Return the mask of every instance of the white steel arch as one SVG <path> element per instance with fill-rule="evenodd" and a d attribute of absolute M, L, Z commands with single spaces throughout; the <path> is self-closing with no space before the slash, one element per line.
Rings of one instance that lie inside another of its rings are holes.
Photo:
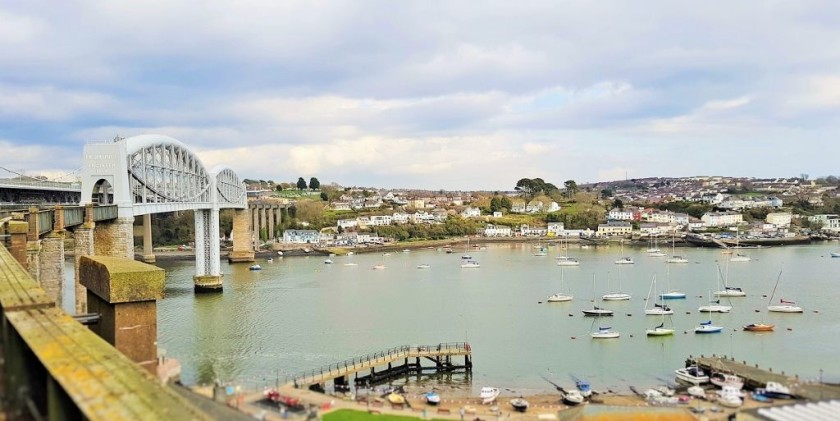
<path fill-rule="evenodd" d="M 118 217 L 131 223 L 135 216 L 184 210 L 195 210 L 196 273 L 197 289 L 201 279 L 202 286 L 207 283 L 207 278 L 214 278 L 219 282 L 207 289 L 221 288 L 219 237 L 219 210 L 227 208 L 247 209 L 246 189 L 236 172 L 226 167 L 218 167 L 209 172 L 199 158 L 186 145 L 171 137 L 154 134 L 146 134 L 113 141 L 87 144 L 84 148 L 84 163 L 82 171 L 82 204 L 94 203 L 94 191 L 106 182 L 111 186 L 112 203 L 118 205 Z"/>

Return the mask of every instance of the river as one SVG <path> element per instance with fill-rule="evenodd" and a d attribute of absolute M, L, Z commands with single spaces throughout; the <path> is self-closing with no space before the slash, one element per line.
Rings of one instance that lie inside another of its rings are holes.
<path fill-rule="evenodd" d="M 553 389 L 542 377 L 569 384 L 571 376 L 586 377 L 599 389 L 626 390 L 628 385 L 651 386 L 673 378 L 673 372 L 690 355 L 731 355 L 739 360 L 812 379 L 840 380 L 840 310 L 835 302 L 840 296 L 840 259 L 831 259 L 828 252 L 840 248 L 835 242 L 747 251 L 752 261 L 727 264 L 719 249 L 682 248 L 676 251 L 690 259 L 688 264 L 665 264 L 665 258 L 649 258 L 643 249 L 623 249 L 637 262 L 633 265 L 615 265 L 621 251 L 617 246 L 582 249 L 572 244 L 568 255 L 580 258 L 581 266 L 562 269 L 567 290 L 575 295 L 572 303 L 546 303 L 545 298 L 560 288 L 561 268 L 554 263 L 560 248 L 551 246 L 548 256 L 536 257 L 531 243 L 491 244 L 484 250 L 468 250 L 481 265 L 477 270 L 460 268 L 461 249 L 450 255 L 436 249 L 333 257 L 334 264 L 326 265 L 322 256 L 275 258 L 273 262 L 259 261 L 264 270 L 250 272 L 247 265 L 223 265 L 224 293 L 195 295 L 192 282 L 193 261 L 161 260 L 157 265 L 166 269 L 166 297 L 158 303 L 159 346 L 182 363 L 182 379 L 186 384 L 233 380 L 251 388 L 275 383 L 276 378 L 398 345 L 469 341 L 473 351 L 472 389 L 491 384 L 529 394 Z M 665 320 L 678 330 L 674 337 L 646 338 L 645 329 L 660 323 L 661 317 L 643 315 L 645 300 L 655 273 L 659 290 L 669 287 L 688 293 L 688 299 L 668 301 L 677 313 Z M 721 300 L 734 306 L 730 314 L 711 314 L 714 323 L 725 327 L 723 334 L 695 335 L 692 328 L 711 317 L 697 310 L 718 287 L 718 263 L 732 285 L 744 288 L 748 297 Z M 593 296 L 607 293 L 609 279 L 611 289 L 633 294 L 629 301 L 598 304 L 615 311 L 615 317 L 598 320 L 582 316 L 581 309 L 591 308 Z M 794 300 L 806 310 L 804 314 L 766 313 L 767 302 L 781 270 L 781 276 L 774 300 Z M 588 334 L 599 325 L 608 325 L 622 333 L 618 340 L 592 340 Z M 760 321 L 776 324 L 775 332 L 760 334 L 741 331 L 741 325 Z M 371 270 L 377 263 L 387 266 L 385 270 Z M 416 269 L 421 262 L 432 266 L 428 269 Z"/>

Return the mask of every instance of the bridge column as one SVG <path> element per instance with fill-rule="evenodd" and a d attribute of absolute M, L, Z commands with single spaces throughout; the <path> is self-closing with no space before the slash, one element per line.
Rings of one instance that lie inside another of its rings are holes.
<path fill-rule="evenodd" d="M 7 232 L 10 237 L 10 245 L 9 250 L 13 257 L 25 268 L 27 264 L 27 240 L 28 226 L 26 221 L 12 220 L 7 223 Z"/>
<path fill-rule="evenodd" d="M 143 243 L 144 249 L 142 258 L 145 263 L 154 263 L 156 259 L 154 254 L 153 247 L 151 218 L 151 214 L 144 214 L 143 217 Z"/>
<path fill-rule="evenodd" d="M 155 374 L 157 366 L 157 331 L 156 300 L 164 298 L 165 273 L 163 269 L 122 257 L 86 256 L 81 259 L 80 268 L 83 283 L 88 291 L 88 306 L 90 311 L 100 314 L 102 318 L 100 322 L 90 327 L 91 330 L 139 365 Z"/>
<path fill-rule="evenodd" d="M 65 234 L 63 230 L 60 231 L 53 231 L 46 235 L 42 242 L 39 259 L 40 271 L 40 284 L 50 298 L 56 302 L 59 308 L 61 308 L 64 300 L 63 293 L 63 289 L 65 273 L 64 266 L 64 242 Z"/>
<path fill-rule="evenodd" d="M 87 289 L 81 284 L 80 267 L 80 261 L 83 256 L 90 256 L 94 255 L 94 231 L 95 225 L 92 216 L 92 205 L 90 210 L 86 210 L 86 218 L 84 223 L 73 230 L 74 244 L 75 288 L 75 314 L 82 314 L 87 313 Z"/>
<path fill-rule="evenodd" d="M 120 217 L 110 221 L 103 221 L 95 225 L 94 232 L 94 247 L 95 255 L 104 256 L 124 257 L 134 259 L 134 243 L 133 230 L 134 216 L 130 217 Z"/>
<path fill-rule="evenodd" d="M 268 231 L 267 226 L 267 210 L 265 206 L 260 206 L 259 210 L 260 214 L 260 229 L 258 232 L 259 239 L 261 244 L 263 239 L 262 238 L 261 234 L 263 229 L 267 229 L 265 230 Z"/>
<path fill-rule="evenodd" d="M 275 208 L 273 205 L 268 208 L 268 222 L 266 227 L 267 235 L 268 240 L 274 240 L 275 234 L 274 236 L 275 225 L 276 227 L 275 218 Z"/>
<path fill-rule="evenodd" d="M 35 207 L 30 207 L 27 213 L 27 218 L 28 228 L 26 248 L 26 267 L 30 275 L 35 281 L 40 283 L 40 256 L 41 242 L 39 238 L 39 208 Z"/>
<path fill-rule="evenodd" d="M 250 209 L 234 209 L 232 237 L 233 235 L 233 247 L 228 256 L 229 263 L 251 262 L 255 261 L 253 248 L 251 247 L 252 231 L 249 229 Z"/>
<path fill-rule="evenodd" d="M 218 209 L 201 209 L 195 211 L 195 240 L 196 274 L 194 278 L 195 292 L 221 292 L 223 286 L 222 277 L 220 270 L 219 213 Z"/>
<path fill-rule="evenodd" d="M 252 236 L 253 248 L 255 251 L 259 250 L 259 235 L 260 231 L 259 222 L 259 213 L 257 205 L 249 205 L 249 212 L 251 212 L 252 222 Z"/>

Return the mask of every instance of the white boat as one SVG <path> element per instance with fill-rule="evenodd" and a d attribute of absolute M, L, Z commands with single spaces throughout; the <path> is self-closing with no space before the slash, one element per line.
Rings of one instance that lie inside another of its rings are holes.
<path fill-rule="evenodd" d="M 706 399 L 706 394 L 705 389 L 698 385 L 694 385 L 686 389 L 686 391 L 690 397 L 694 397 L 700 399 Z"/>
<path fill-rule="evenodd" d="M 788 313 L 802 313 L 804 312 L 803 308 L 795 305 L 796 303 L 792 301 L 788 301 L 782 298 L 780 301 L 779 305 L 768 305 L 767 309 L 771 312 Z M 780 270 L 777 280 L 770 298 L 769 302 L 772 303 L 777 288 L 780 280 L 782 271 Z"/>
<path fill-rule="evenodd" d="M 439 404 L 441 399 L 439 394 L 434 391 L 430 391 L 424 394 L 424 399 L 427 403 L 431 405 L 435 405 Z"/>
<path fill-rule="evenodd" d="M 562 256 L 560 256 L 556 258 L 556 264 L 559 266 L 579 266 L 580 264 L 579 260 L 577 258 Z"/>
<path fill-rule="evenodd" d="M 840 258 L 840 252 L 830 252 L 830 256 L 833 258 Z"/>
<path fill-rule="evenodd" d="M 564 255 L 555 257 L 558 266 L 580 266 L 580 261 L 576 258 L 568 256 L 568 238 L 566 238 L 565 246 L 562 239 L 560 245 L 564 250 Z"/>
<path fill-rule="evenodd" d="M 551 295 L 547 298 L 547 302 L 567 302 L 573 300 L 573 296 L 571 295 L 560 292 Z M 564 271 L 561 267 L 561 275 L 560 288 L 562 292 L 564 284 Z"/>
<path fill-rule="evenodd" d="M 675 312 L 667 305 L 654 302 L 652 308 L 647 308 L 647 303 L 651 303 L 651 295 L 656 289 L 656 274 L 654 274 L 647 298 L 646 299 L 646 303 L 644 311 L 646 315 L 671 315 Z"/>
<path fill-rule="evenodd" d="M 648 253 L 648 257 L 663 257 L 668 256 L 663 252 L 659 251 L 659 252 Z"/>
<path fill-rule="evenodd" d="M 598 332 L 592 332 L 590 336 L 594 339 L 606 339 L 617 338 L 620 336 L 620 332 L 615 331 L 610 327 L 605 327 L 599 326 Z"/>
<path fill-rule="evenodd" d="M 701 322 L 699 326 L 695 327 L 694 332 L 698 334 L 720 333 L 722 331 L 722 327 L 713 325 L 711 320 L 707 320 L 709 321 Z"/>
<path fill-rule="evenodd" d="M 529 407 L 529 402 L 523 398 L 522 397 L 518 397 L 518 398 L 511 399 L 509 402 L 516 412 L 526 412 Z"/>
<path fill-rule="evenodd" d="M 358 266 L 358 264 L 354 262 L 347 262 L 349 263 L 345 263 L 344 266 Z"/>
<path fill-rule="evenodd" d="M 694 366 L 689 366 L 689 367 L 677 369 L 675 372 L 677 379 L 696 385 L 707 383 L 711 380 L 700 367 Z"/>
<path fill-rule="evenodd" d="M 325 259 L 324 264 L 333 264 L 333 262 L 330 258 L 326 258 L 328 259 Z"/>
<path fill-rule="evenodd" d="M 768 381 L 765 386 L 763 390 L 762 394 L 771 398 L 785 399 L 789 399 L 794 397 L 791 393 L 790 389 L 780 383 L 773 381 Z"/>
<path fill-rule="evenodd" d="M 431 266 L 428 264 L 419 264 L 417 267 L 417 269 L 429 269 Z"/>
<path fill-rule="evenodd" d="M 710 382 L 715 385 L 719 387 L 723 387 L 727 386 L 737 388 L 737 390 L 741 390 L 744 385 L 744 379 L 736 375 L 727 373 L 718 372 L 714 373 L 710 376 Z"/>
<path fill-rule="evenodd" d="M 731 262 L 747 262 L 752 261 L 750 257 L 739 253 L 733 256 L 728 260 Z"/>
<path fill-rule="evenodd" d="M 588 309 L 582 310 L 585 316 L 613 316 L 614 312 L 611 310 L 600 308 L 595 305 L 594 304 L 592 309 Z M 593 303 L 597 302 L 596 301 L 594 296 L 595 294 L 595 276 L 593 272 Z"/>
<path fill-rule="evenodd" d="M 483 404 L 489 404 L 495 401 L 498 396 L 499 396 L 500 392 L 500 388 L 490 387 L 483 387 L 480 392 L 480 396 Z"/>
<path fill-rule="evenodd" d="M 633 264 L 635 263 L 631 257 L 627 256 L 623 256 L 623 238 L 620 242 L 620 254 L 622 257 L 615 261 L 615 264 Z"/>
<path fill-rule="evenodd" d="M 660 249 L 658 247 L 658 236 L 654 235 L 652 235 L 649 239 L 649 248 L 645 251 L 647 252 L 649 256 L 658 254 L 662 254 Z M 656 256 L 654 257 L 658 257 L 660 256 Z"/>
<path fill-rule="evenodd" d="M 674 232 L 672 240 L 672 256 L 666 260 L 666 263 L 674 264 L 689 263 L 688 259 L 680 255 L 676 255 L 675 252 L 675 239 L 676 233 Z"/>
<path fill-rule="evenodd" d="M 619 292 L 609 293 L 602 296 L 602 300 L 607 301 L 615 301 L 630 300 L 632 295 L 625 293 L 621 292 L 622 290 L 622 280 L 621 273 L 619 267 Z M 609 290 L 610 279 L 608 274 L 608 288 Z"/>
<path fill-rule="evenodd" d="M 733 408 L 739 407 L 743 405 L 743 393 L 740 389 L 733 386 L 727 386 L 722 386 L 722 389 L 716 392 L 718 396 L 717 402 L 722 406 Z"/>
<path fill-rule="evenodd" d="M 720 268 L 718 265 L 718 282 L 720 283 L 721 276 L 723 279 L 723 283 L 724 289 L 713 292 L 713 295 L 719 297 L 745 297 L 746 293 L 739 287 L 732 287 L 728 285 L 728 278 L 729 266 L 727 261 L 726 274 L 722 277 L 720 273 Z"/>
<path fill-rule="evenodd" d="M 785 300 L 780 298 L 780 305 L 770 305 L 766 308 L 771 312 L 790 313 L 802 313 L 804 312 L 803 308 L 795 305 L 795 302 Z"/>
<path fill-rule="evenodd" d="M 675 329 L 669 328 L 664 327 L 664 314 L 663 316 L 663 320 L 661 324 L 651 329 L 646 329 L 646 335 L 650 337 L 667 336 L 675 334 Z"/>
<path fill-rule="evenodd" d="M 538 244 L 537 249 L 538 250 L 533 253 L 533 255 L 539 257 L 543 257 L 548 255 L 548 251 L 547 247 Z"/>
<path fill-rule="evenodd" d="M 480 264 L 476 261 L 472 260 L 466 260 L 461 263 L 461 268 L 480 268 Z"/>
<path fill-rule="evenodd" d="M 731 311 L 732 307 L 730 306 L 720 304 L 720 300 L 716 300 L 707 305 L 701 306 L 698 309 L 699 312 L 706 312 L 710 313 L 714 312 L 723 313 L 727 313 Z"/>
<path fill-rule="evenodd" d="M 373 270 L 382 270 L 386 268 L 384 264 L 377 264 L 372 267 Z"/>
<path fill-rule="evenodd" d="M 277 255 L 282 257 L 284 255 L 282 251 L 277 251 Z"/>
<path fill-rule="evenodd" d="M 403 248 L 402 253 L 409 253 L 412 251 L 409 249 L 404 249 Z"/>
<path fill-rule="evenodd" d="M 572 406 L 580 404 L 584 401 L 584 396 L 577 390 L 567 390 L 563 395 L 563 402 L 568 405 Z"/>
<path fill-rule="evenodd" d="M 254 271 L 258 271 L 262 269 L 260 265 L 258 264 L 254 264 L 250 266 L 249 265 L 249 270 Z"/>

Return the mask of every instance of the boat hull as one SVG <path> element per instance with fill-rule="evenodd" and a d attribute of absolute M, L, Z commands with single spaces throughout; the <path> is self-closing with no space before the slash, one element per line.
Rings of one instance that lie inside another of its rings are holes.
<path fill-rule="evenodd" d="M 675 333 L 675 329 L 657 328 L 655 329 L 649 329 L 646 331 L 646 335 L 650 337 L 667 336 L 673 335 Z"/>
<path fill-rule="evenodd" d="M 759 332 L 766 332 L 773 331 L 775 326 L 771 324 L 767 324 L 756 323 L 756 324 L 745 325 L 742 329 L 746 331 Z"/>
<path fill-rule="evenodd" d="M 610 310 L 582 310 L 585 316 L 613 316 L 614 312 Z"/>
<path fill-rule="evenodd" d="M 805 311 L 800 307 L 796 306 L 782 305 L 777 306 L 767 306 L 768 311 L 772 312 L 787 313 L 802 313 Z"/>

